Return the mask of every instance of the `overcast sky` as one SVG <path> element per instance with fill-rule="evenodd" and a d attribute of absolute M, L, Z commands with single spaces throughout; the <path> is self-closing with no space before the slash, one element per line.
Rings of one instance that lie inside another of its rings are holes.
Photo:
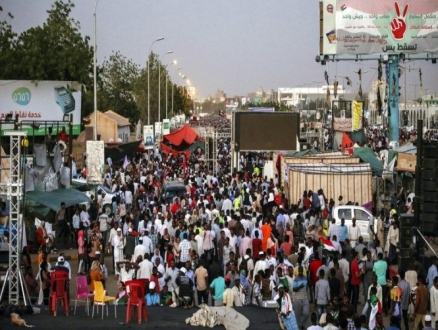
<path fill-rule="evenodd" d="M 319 17 L 318 0 L 166 0 L 100 0 L 97 7 L 97 29 L 98 63 L 109 57 L 112 51 L 118 51 L 144 67 L 150 45 L 159 36 L 166 39 L 153 45 L 153 51 L 161 56 L 171 49 L 174 53 L 165 57 L 164 64 L 176 59 L 181 70 L 198 90 L 198 98 L 206 97 L 221 89 L 229 96 L 240 95 L 245 96 L 249 92 L 254 92 L 261 87 L 265 90 L 296 86 L 300 84 L 324 81 L 324 70 L 328 71 L 330 77 L 350 75 L 353 79 L 353 90 L 357 90 L 357 76 L 352 72 L 360 66 L 369 73 L 364 74 L 363 91 L 369 91 L 371 79 L 376 79 L 378 73 L 369 66 L 376 67 L 376 62 L 367 61 L 356 63 L 348 61 L 322 66 L 314 62 L 319 50 Z M 3 10 L 0 14 L 0 20 L 6 19 L 9 11 L 15 16 L 10 22 L 17 33 L 34 26 L 41 25 L 47 18 L 47 10 L 51 8 L 52 0 L 0 0 Z M 93 22 L 94 0 L 72 0 L 76 4 L 71 16 L 81 22 L 81 34 L 90 36 L 93 43 Z M 438 93 L 438 84 L 435 79 L 438 66 L 418 60 L 410 66 L 423 69 L 423 88 Z M 418 71 L 412 71 L 408 76 L 407 84 L 419 84 Z M 414 87 L 408 85 L 408 98 L 414 98 Z M 171 72 L 179 85 L 183 83 L 176 75 L 176 65 Z M 421 93 L 417 86 L 417 97 Z M 404 78 L 399 84 L 404 85 Z"/>

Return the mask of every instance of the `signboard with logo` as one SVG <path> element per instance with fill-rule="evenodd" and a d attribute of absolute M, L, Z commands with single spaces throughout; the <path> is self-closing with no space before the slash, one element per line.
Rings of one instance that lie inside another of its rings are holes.
<path fill-rule="evenodd" d="M 17 114 L 19 117 L 19 121 L 37 121 L 41 122 L 46 121 L 63 121 L 64 114 L 73 115 L 73 134 L 77 135 L 80 134 L 81 113 L 81 87 L 77 82 L 55 81 L 40 81 L 36 83 L 24 80 L 10 81 L 0 81 L 0 117 L 3 121 L 9 113 L 14 119 Z M 39 125 L 23 125 L 22 130 L 26 130 L 28 135 L 45 135 L 48 128 L 40 122 Z M 52 127 L 52 135 L 62 130 L 62 124 L 58 127 Z M 68 132 L 68 126 L 66 122 L 65 127 Z M 2 126 L 2 129 L 11 129 Z M 0 134 L 3 135 L 3 130 Z"/>
<path fill-rule="evenodd" d="M 168 119 L 163 119 L 163 123 L 162 132 L 163 136 L 169 134 L 170 134 L 170 120 Z"/>
<path fill-rule="evenodd" d="M 162 141 L 162 122 L 155 122 L 155 141 Z"/>
<path fill-rule="evenodd" d="M 323 54 L 381 54 L 408 53 L 413 54 L 438 52 L 438 1 L 432 0 L 411 1 L 407 0 L 369 0 L 365 1 L 349 0 L 323 0 L 321 7 L 323 22 L 322 27 L 323 49 Z"/>
<path fill-rule="evenodd" d="M 154 129 L 153 125 L 144 125 L 143 127 L 143 131 L 144 143 L 145 149 L 154 149 Z"/>
<path fill-rule="evenodd" d="M 247 111 L 252 112 L 275 112 L 275 108 L 273 107 L 251 107 L 247 109 L 249 110 Z"/>

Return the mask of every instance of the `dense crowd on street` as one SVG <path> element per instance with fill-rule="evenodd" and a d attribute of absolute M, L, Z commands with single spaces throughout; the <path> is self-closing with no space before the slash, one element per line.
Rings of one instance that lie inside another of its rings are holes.
<path fill-rule="evenodd" d="M 57 228 L 64 228 L 67 221 L 75 229 L 79 259 L 79 274 L 71 274 L 71 268 L 61 252 L 54 267 L 47 260 L 47 254 L 65 238 L 62 230 L 58 230 L 58 236 L 51 238 L 43 222 L 36 232 L 40 249 L 37 273 L 27 272 L 26 281 L 29 291 L 36 294 L 40 291 L 38 302 L 47 306 L 50 286 L 49 281 L 52 270 L 68 272 L 70 278 L 87 275 L 90 293 L 98 282 L 115 295 L 115 304 L 124 305 L 129 300 L 125 284 L 133 280 L 144 280 L 145 300 L 149 308 L 189 308 L 202 304 L 236 307 L 255 305 L 265 307 L 278 302 L 278 312 L 287 330 L 379 329 L 408 329 L 413 320 L 414 330 L 435 328 L 438 317 L 438 259 L 427 271 L 417 259 L 397 273 L 392 267 L 397 258 L 399 243 L 398 214 L 405 211 L 404 206 L 395 208 L 396 199 L 390 214 L 381 213 L 376 219 L 376 232 L 373 219 L 369 219 L 369 242 L 364 240 L 354 218 L 351 225 L 336 222 L 332 215 L 333 207 L 344 204 L 341 196 L 326 196 L 320 187 L 308 187 L 299 201 L 289 201 L 277 179 L 266 179 L 262 173 L 264 154 L 242 154 L 240 169 L 230 169 L 229 141 L 223 141 L 218 151 L 219 170 L 216 174 L 202 158 L 166 155 L 157 149 L 149 155 L 132 155 L 120 163 L 108 160 L 102 183 L 115 194 L 112 203 L 112 212 L 107 215 L 103 208 L 104 191 L 97 191 L 89 208 L 76 209 L 71 220 L 66 217 L 65 205 L 61 205 L 56 215 Z M 184 183 L 186 191 L 166 201 L 162 194 L 162 185 L 170 180 Z M 215 117 L 207 125 L 224 127 L 226 119 Z M 117 277 L 118 287 L 105 287 L 106 281 L 111 276 Z M 105 258 L 110 258 L 112 267 L 105 268 Z M 23 263 L 29 267 L 30 262 L 24 254 Z M 383 316 L 390 316 L 389 321 L 384 322 Z"/>

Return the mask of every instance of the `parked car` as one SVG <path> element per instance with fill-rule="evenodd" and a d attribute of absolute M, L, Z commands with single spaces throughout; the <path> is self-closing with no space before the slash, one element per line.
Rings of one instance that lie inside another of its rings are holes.
<path fill-rule="evenodd" d="M 183 182 L 175 181 L 165 182 L 162 188 L 162 194 L 163 200 L 167 203 L 171 203 L 173 199 L 175 196 L 182 197 L 187 191 L 185 186 Z"/>
<path fill-rule="evenodd" d="M 363 207 L 351 205 L 343 205 L 335 207 L 332 212 L 332 217 L 336 219 L 336 224 L 341 224 L 341 218 L 345 218 L 345 224 L 349 229 L 352 224 L 352 218 L 355 217 L 356 221 L 356 225 L 360 228 L 361 232 L 364 242 L 369 242 L 370 238 L 368 231 L 370 221 L 368 219 L 374 219 L 372 213 Z M 374 231 L 376 234 L 377 228 L 377 221 L 374 221 Z"/>
<path fill-rule="evenodd" d="M 105 196 L 103 202 L 103 207 L 102 205 L 103 212 L 109 215 L 112 213 L 112 198 L 116 196 L 115 195 L 112 191 L 103 185 L 100 185 L 96 186 L 95 191 L 88 191 L 84 193 L 88 196 L 91 197 L 91 195 L 100 194 L 101 194 L 103 190 L 105 192 Z M 85 205 L 87 210 L 89 209 L 90 205 L 87 201 L 86 203 L 82 203 L 79 205 Z"/>

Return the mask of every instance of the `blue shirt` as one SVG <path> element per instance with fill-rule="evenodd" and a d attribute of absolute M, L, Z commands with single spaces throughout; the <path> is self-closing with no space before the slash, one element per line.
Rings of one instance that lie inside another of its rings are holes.
<path fill-rule="evenodd" d="M 280 213 L 277 217 L 276 222 L 276 226 L 279 226 L 281 224 L 284 229 L 286 226 L 286 221 L 284 215 Z"/>
<path fill-rule="evenodd" d="M 438 275 L 437 267 L 435 265 L 431 265 L 428 270 L 427 278 L 428 282 L 428 287 L 429 291 L 430 289 L 433 285 L 434 278 Z"/>
<path fill-rule="evenodd" d="M 147 306 L 152 306 L 160 303 L 160 299 L 159 296 L 155 291 L 153 294 L 147 293 L 146 296 Z"/>
<path fill-rule="evenodd" d="M 225 290 L 225 281 L 223 277 L 220 276 L 215 279 L 214 279 L 210 285 L 210 289 L 211 287 L 214 291 L 214 297 L 213 295 L 214 300 L 223 300 L 223 294 Z"/>
<path fill-rule="evenodd" d="M 342 225 L 339 225 L 340 236 L 338 240 L 340 242 L 344 242 L 346 238 L 347 240 L 348 238 L 348 228 L 344 223 L 343 227 Z"/>

